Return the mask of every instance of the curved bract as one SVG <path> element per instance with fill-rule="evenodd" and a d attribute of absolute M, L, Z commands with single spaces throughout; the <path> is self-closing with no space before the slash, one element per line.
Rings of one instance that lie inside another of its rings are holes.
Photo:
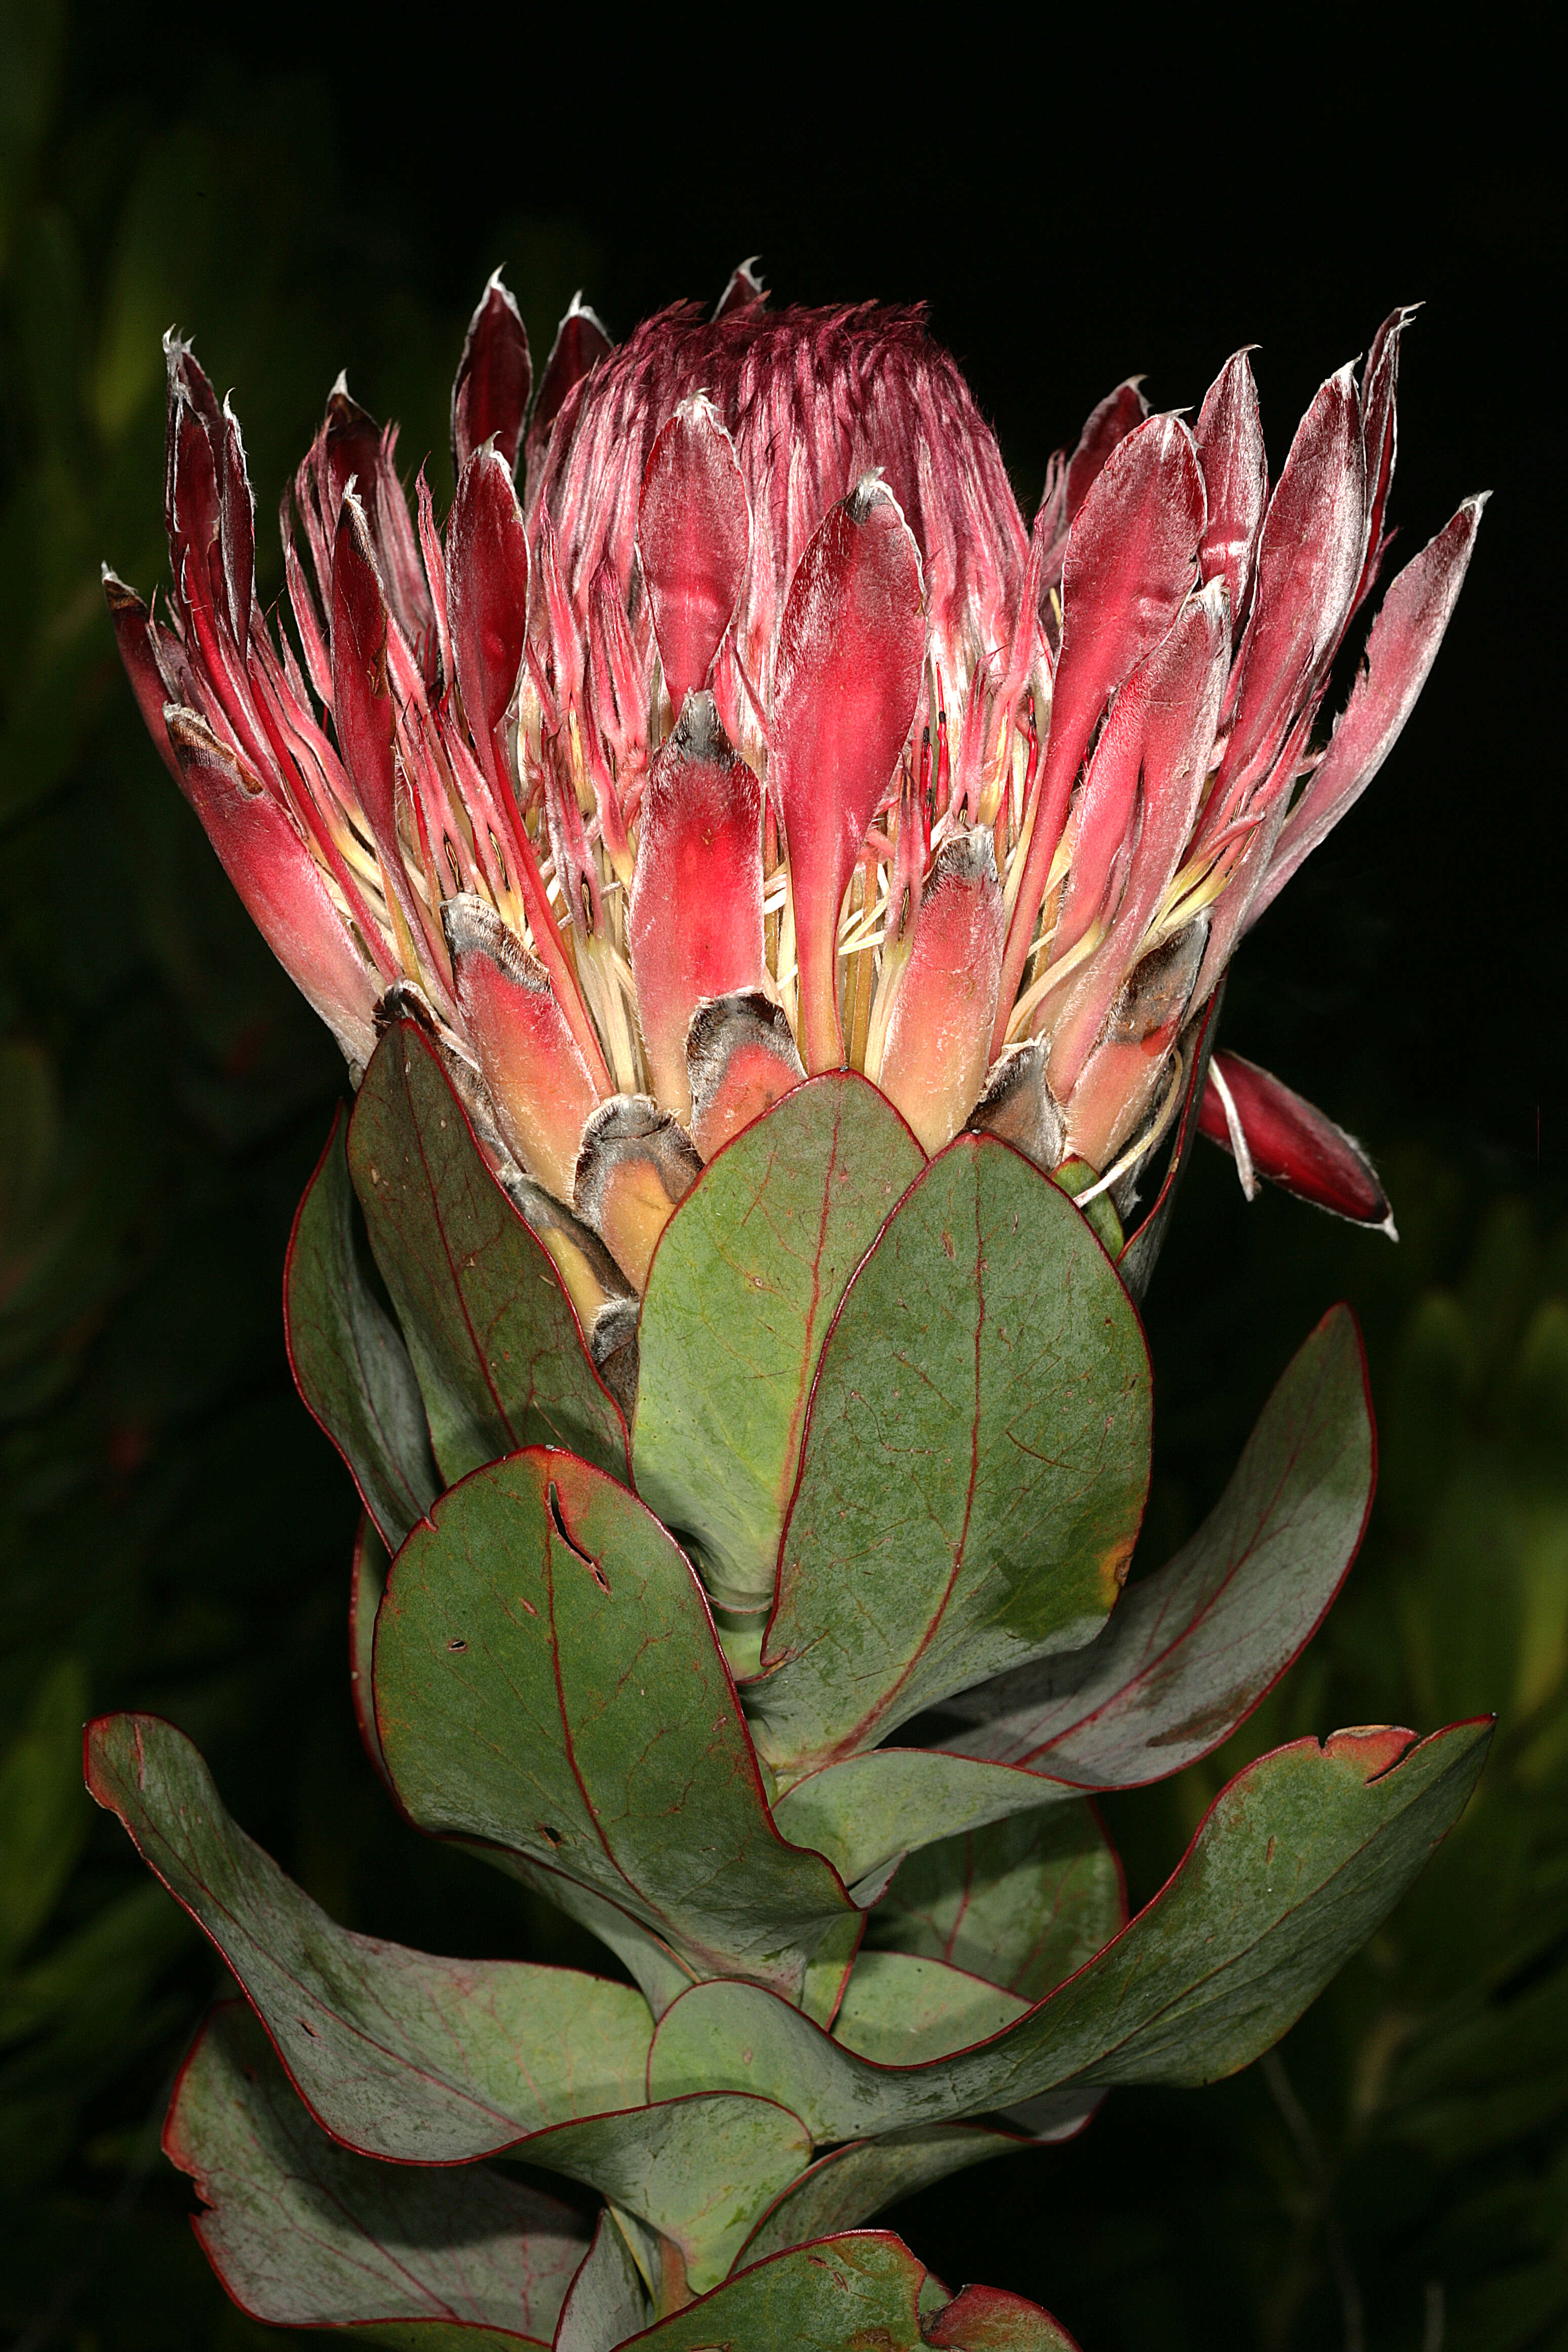
<path fill-rule="evenodd" d="M 269 940 L 342 1041 L 356 1084 L 296 1218 L 284 1284 L 291 1364 L 364 1501 L 350 1605 L 354 1711 L 376 1771 L 410 1823 L 522 1880 L 605 1945 L 608 1973 L 428 1955 L 340 1927 L 233 1822 L 192 1743 L 150 1715 L 89 1726 L 87 1780 L 221 1956 L 241 1993 L 205 2024 L 175 2088 L 164 2144 L 198 2186 L 202 2242 L 237 2304 L 259 2320 L 424 2345 L 1071 2350 L 1047 2315 L 996 2288 L 949 2294 L 898 2241 L 858 2225 L 921 2185 L 1084 2127 L 1117 2084 L 1206 2083 L 1265 2052 L 1389 1912 L 1474 1787 L 1489 1727 L 1356 1729 L 1265 1754 L 1221 1790 L 1179 1869 L 1134 1917 L 1092 1794 L 1160 1779 L 1225 1740 L 1310 1638 L 1351 1564 L 1371 1507 L 1375 1449 L 1360 1340 L 1347 1309 L 1329 1313 L 1284 1373 L 1215 1509 L 1163 1567 L 1134 1559 L 1150 1477 L 1152 1372 L 1138 1314 L 1194 1135 L 1224 1133 L 1241 1166 L 1365 1219 L 1383 1199 L 1358 1146 L 1265 1074 L 1213 1049 L 1229 949 L 1387 752 L 1428 667 L 1469 556 L 1475 504 L 1394 584 L 1345 718 L 1320 764 L 1310 739 L 1337 645 L 1380 563 L 1402 315 L 1314 400 L 1271 496 L 1247 357 L 1231 360 L 1191 426 L 1121 386 L 1052 472 L 1032 536 L 960 374 L 912 313 L 772 311 L 744 269 L 712 318 L 668 312 L 619 348 L 574 304 L 538 388 L 516 306 L 493 279 L 470 329 L 452 405 L 458 495 L 443 535 L 424 478 L 411 516 L 385 436 L 340 387 L 296 485 L 285 559 L 299 656 L 255 606 L 244 451 L 186 346 L 170 341 L 169 621 L 109 583 L 122 653 L 153 732 Z M 596 2218 L 533 2185 L 545 2170 L 602 2200 Z"/>

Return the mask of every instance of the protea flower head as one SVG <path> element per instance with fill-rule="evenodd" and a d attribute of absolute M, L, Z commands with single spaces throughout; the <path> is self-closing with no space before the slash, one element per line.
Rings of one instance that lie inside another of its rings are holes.
<path fill-rule="evenodd" d="M 968 1125 L 997 1130 L 1049 1170 L 1072 1158 L 1114 1183 L 1154 1147 L 1194 1073 L 1190 1038 L 1239 938 L 1376 772 L 1416 698 L 1464 577 L 1483 500 L 1470 499 L 1389 590 L 1348 706 L 1324 746 L 1315 732 L 1334 654 L 1383 564 L 1403 310 L 1314 397 L 1271 493 L 1248 356 L 1229 359 L 1190 424 L 1119 386 L 1052 467 L 1032 532 L 1020 518 L 997 447 L 955 365 L 910 310 L 774 310 L 743 269 L 711 318 L 677 306 L 614 348 L 591 311 L 573 305 L 536 392 L 517 307 L 495 278 L 470 326 L 451 408 L 457 496 L 443 535 L 422 470 L 410 511 L 395 445 L 339 384 L 282 514 L 287 584 L 300 650 L 256 606 L 252 502 L 238 426 L 183 341 L 169 338 L 166 515 L 174 579 L 165 622 L 106 573 L 121 648 L 151 730 L 266 937 L 358 1067 L 387 1017 L 413 1014 L 428 1030 L 498 1169 L 552 1234 L 582 1309 L 640 1288 L 658 1232 L 704 1160 L 804 1076 L 847 1064 L 876 1082 L 931 1152 Z M 1203 1123 L 1241 1159 L 1355 1216 L 1387 1214 L 1375 1178 L 1341 1131 L 1258 1071 L 1241 1090 L 1211 1079 Z"/>

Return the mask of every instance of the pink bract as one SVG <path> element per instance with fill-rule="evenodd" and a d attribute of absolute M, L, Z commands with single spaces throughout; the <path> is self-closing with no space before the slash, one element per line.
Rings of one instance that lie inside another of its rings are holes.
<path fill-rule="evenodd" d="M 424 1022 L 494 1159 L 594 1221 L 634 1283 L 679 1171 L 805 1073 L 848 1064 L 884 1087 L 929 1150 L 991 1115 L 1020 1046 L 1030 1046 L 1037 1155 L 1127 1177 L 1169 1123 L 1200 1014 L 1241 935 L 1383 763 L 1421 688 L 1463 581 L 1484 499 L 1472 498 L 1389 589 L 1347 710 L 1326 742 L 1319 716 L 1335 656 L 1384 557 L 1403 310 L 1312 401 L 1271 495 L 1248 357 L 1228 359 L 1191 426 L 1121 385 L 1052 467 L 1032 533 L 1024 527 L 992 432 L 917 311 L 773 310 L 740 272 L 714 317 L 678 305 L 618 346 L 574 303 L 534 394 L 526 333 L 498 277 L 474 314 L 452 402 L 456 498 L 443 533 L 422 473 L 411 506 L 385 433 L 338 386 L 283 511 L 289 631 L 255 602 L 253 506 L 238 426 L 183 342 L 170 337 L 166 516 L 174 576 L 164 619 L 106 573 L 118 643 L 148 726 L 259 927 L 358 1069 L 392 1013 Z M 1300 1181 L 1300 1118 L 1254 1085 L 1238 1120 L 1266 1133 L 1250 1164 L 1375 1223 L 1387 1213 L 1375 1181 Z M 1205 1127 L 1232 1138 L 1214 1095 Z"/>

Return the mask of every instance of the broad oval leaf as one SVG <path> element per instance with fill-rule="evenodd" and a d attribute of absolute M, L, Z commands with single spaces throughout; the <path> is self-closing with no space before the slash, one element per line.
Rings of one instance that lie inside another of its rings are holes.
<path fill-rule="evenodd" d="M 1344 1960 L 1385 1917 L 1464 1807 L 1482 1767 L 1491 1723 L 1458 1724 L 1400 1751 L 1409 1734 L 1340 1733 L 1321 1748 L 1310 1738 L 1259 1759 L 1221 1790 L 1179 1868 L 1159 1895 L 1088 1965 L 986 2043 L 922 2065 L 893 2069 L 858 2057 L 760 1987 L 733 1983 L 699 1984 L 675 2002 L 657 2028 L 648 2066 L 650 2097 L 725 2088 L 788 2098 L 820 2145 L 1008 2106 L 1062 2087 L 1089 2092 L 1120 2083 L 1200 2084 L 1247 2064 L 1290 2026 Z"/>
<path fill-rule="evenodd" d="M 376 1715 L 384 1755 L 402 1803 L 420 1827 L 505 1847 L 608 1900 L 668 1943 L 698 1974 L 749 1974 L 796 1999 L 812 1953 L 852 1906 L 822 1857 L 786 1844 L 773 1827 L 755 1757 L 699 1581 L 673 1538 L 624 1486 L 570 1454 L 533 1447 L 477 1473 L 442 1497 L 395 1560 L 377 1621 L 374 1662 Z"/>
<path fill-rule="evenodd" d="M 578 1320 L 546 1249 L 497 1184 L 431 1045 L 412 1024 L 401 1023 L 387 1033 L 370 1062 L 349 1123 L 348 1161 L 376 1260 L 396 1307 L 423 1394 L 437 1460 L 447 1483 L 523 1444 L 544 1442 L 566 1446 L 620 1477 L 627 1475 L 628 1443 L 623 1415 L 587 1357 Z"/>
<path fill-rule="evenodd" d="M 755 2263 L 717 2289 L 631 2341 L 651 2352 L 925 2352 L 919 2305 L 926 2271 L 908 2248 L 889 2232 L 858 2232 L 795 2248 Z"/>
<path fill-rule="evenodd" d="M 341 2147 L 310 2117 L 248 2010 L 233 2002 L 210 2016 L 181 2073 L 164 2128 L 163 2146 L 173 2163 L 193 2176 L 204 2206 L 195 2229 L 216 2273 L 241 2310 L 268 2325 L 302 2326 L 418 2321 L 500 2331 L 474 2340 L 548 2346 L 563 2294 L 584 2252 L 585 2226 L 571 2209 L 487 2167 L 440 2169 L 380 2163 Z"/>
<path fill-rule="evenodd" d="M 991 1136 L 964 1135 L 935 1160 L 900 1202 L 847 1290 L 822 1356 L 780 1563 L 779 1597 L 763 1647 L 763 1678 L 747 1692 L 761 1750 L 792 1778 L 816 1764 L 879 1744 L 900 1723 L 969 1683 L 1093 1637 L 1117 1598 L 1142 1515 L 1148 1478 L 1151 1378 L 1142 1328 L 1112 1268 L 1071 1201 L 1022 1155 Z"/>
<path fill-rule="evenodd" d="M 938 2125 L 851 2143 L 819 2158 L 766 2212 L 747 2242 L 743 2256 L 752 2263 L 831 2231 L 852 2230 L 891 2204 L 958 2170 L 1022 2149 L 1031 2144 L 1021 2135 L 973 2125 Z"/>
<path fill-rule="evenodd" d="M 653 2019 L 635 1989 L 564 1969 L 526 1963 L 445 1959 L 348 1931 L 332 1922 L 227 1815 L 198 1750 L 171 1725 L 151 1717 L 117 1715 L 89 1724 L 86 1739 L 87 1783 L 97 1801 L 118 1814 L 150 1866 L 211 1937 L 259 2015 L 308 2107 L 338 2141 L 363 2154 L 425 2165 L 458 2162 L 494 2153 L 560 2123 L 641 2105 Z"/>
<path fill-rule="evenodd" d="M 779 1542 L 795 1478 L 813 1375 L 832 1318 L 855 1268 L 902 1193 L 926 1163 L 906 1124 L 879 1090 L 853 1071 L 837 1071 L 799 1086 L 716 1154 L 663 1230 L 652 1264 L 640 1315 L 640 1380 L 632 1444 L 637 1490 L 666 1523 L 696 1538 L 710 1591 L 728 1607 L 765 1609 L 773 1596 Z"/>
<path fill-rule="evenodd" d="M 529 2326 L 530 2312 L 515 2285 L 534 2228 L 564 2210 L 491 2167 L 388 2164 L 342 2147 L 300 2101 L 253 2013 L 235 2002 L 211 2017 L 178 2084 L 165 2131 L 166 2150 L 217 2210 L 203 2240 L 215 2266 L 246 2309 L 241 2286 L 273 2277 L 291 2305 L 255 2314 L 298 2325 L 423 2317 Z M 776 2105 L 746 2094 L 687 2098 L 563 2125 L 528 2137 L 520 2150 L 529 2162 L 591 2185 L 679 2249 L 688 2278 L 700 2293 L 725 2276 L 758 2219 L 810 2162 L 811 2141 L 801 2121 Z M 570 2237 L 542 2253 L 545 2331 L 584 2253 L 586 2232 L 575 2212 L 566 2215 Z M 379 2309 L 377 2299 L 405 2253 L 423 2248 L 404 2282 L 409 2301 Z M 462 2301 L 467 2257 L 477 2256 L 469 2302 Z M 355 2285 L 352 2260 L 356 2245 L 364 2256 L 364 2277 Z M 420 2298 L 447 2292 L 447 2305 Z M 311 2232 L 321 2224 L 320 2265 Z"/>
<path fill-rule="evenodd" d="M 285 1337 L 296 1385 L 310 1412 L 341 1454 L 381 1535 L 394 1551 L 440 1489 L 420 1389 L 402 1333 L 377 1297 L 360 1263 L 354 1230 L 354 1196 L 346 1157 L 346 1123 L 340 1108 L 324 1150 L 297 1212 L 284 1268 Z"/>
<path fill-rule="evenodd" d="M 835 2040 L 861 2057 L 883 2066 L 921 2064 L 987 2039 L 1016 2021 L 1031 2005 L 995 1983 L 933 1954 L 913 1954 L 898 1949 L 863 1951 L 853 1967 L 832 2030 Z"/>
<path fill-rule="evenodd" d="M 616 1955 L 646 1998 L 655 2019 L 695 1979 L 692 1969 L 678 1958 L 669 1946 L 620 1908 L 579 1880 L 542 1867 L 514 1850 L 476 1841 L 453 1840 L 455 1844 L 476 1858 L 510 1876 L 584 1927 Z"/>
<path fill-rule="evenodd" d="M 882 1954 L 916 1955 L 973 1972 L 1028 2002 L 1039 2000 L 1101 1951 L 1126 1924 L 1125 1891 L 1120 1864 L 1091 1806 L 1082 1802 L 1005 1819 L 910 1854 L 868 1925 L 868 1942 Z M 857 1975 L 875 1965 L 869 1950 L 857 1962 Z"/>
<path fill-rule="evenodd" d="M 607 2208 L 598 2217 L 590 2248 L 571 2284 L 558 2320 L 552 2352 L 612 2352 L 646 2326 L 648 2316 L 647 2294 L 623 2230 Z"/>
<path fill-rule="evenodd" d="M 799 2005 L 805 2014 L 820 2024 L 830 2025 L 841 2001 L 848 1976 L 864 1937 L 866 1921 L 862 1912 L 852 1910 L 844 1916 L 824 1938 L 808 1967 Z M 655 2013 L 661 2016 L 668 2001 L 658 2007 Z"/>
<path fill-rule="evenodd" d="M 846 1758 L 820 1768 L 792 1786 L 773 1805 L 774 1822 L 792 1843 L 812 1847 L 830 1861 L 858 1902 L 876 1901 L 904 1855 L 1018 1813 L 1074 1801 L 1080 1793 L 1075 1787 L 1030 1769 L 935 1749 L 893 1747 Z"/>
<path fill-rule="evenodd" d="M 700 2294 L 724 2278 L 763 2212 L 809 2164 L 813 2146 L 805 2124 L 781 2105 L 752 2095 L 720 2095 L 682 2098 L 563 2126 L 531 2138 L 517 2152 L 531 2165 L 556 2170 L 593 2187 L 679 2250 L 688 2284 Z"/>
<path fill-rule="evenodd" d="M 1375 1472 L 1373 1431 L 1363 1353 L 1353 1315 L 1342 1305 L 1330 1311 L 1300 1349 L 1274 1390 L 1219 1502 L 1192 1538 L 1159 1572 L 1131 1584 L 1104 1632 L 1088 1647 L 956 1699 L 949 1711 L 970 1718 L 973 1727 L 943 1735 L 943 1747 L 963 1754 L 998 1759 L 1090 1789 L 1140 1785 L 1174 1773 L 1228 1738 L 1299 1654 L 1323 1619 L 1359 1549 L 1371 1507 Z"/>

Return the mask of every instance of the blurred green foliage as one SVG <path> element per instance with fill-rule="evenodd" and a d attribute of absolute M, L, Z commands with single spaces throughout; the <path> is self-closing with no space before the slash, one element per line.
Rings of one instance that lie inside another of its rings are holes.
<path fill-rule="evenodd" d="M 435 1948 L 563 1957 L 574 1948 L 511 1888 L 419 1842 L 391 1816 L 352 1730 L 343 1623 L 353 1496 L 289 1383 L 278 1300 L 283 1242 L 342 1079 L 331 1044 L 262 950 L 145 739 L 119 675 L 98 588 L 102 556 L 144 591 L 161 579 L 162 329 L 178 322 L 238 401 L 262 499 L 282 486 L 345 359 L 363 398 L 405 421 L 404 457 L 444 481 L 447 391 L 464 318 L 420 292 L 395 236 L 368 229 L 340 178 L 331 97 L 311 79 L 244 85 L 219 71 L 181 120 L 155 118 L 130 96 L 85 110 L 70 102 L 70 22 L 44 0 L 4 0 L 0 18 L 0 2324 L 26 2352 L 262 2344 L 208 2277 L 156 2141 L 173 2068 L 221 1972 L 79 1784 L 83 1717 L 121 1704 L 165 1711 L 202 1745 L 236 1813 L 340 1919 Z M 1406 1236 L 1398 1252 L 1274 1198 L 1247 1213 L 1217 1154 L 1195 1165 L 1152 1305 L 1160 1410 L 1158 1470 L 1144 1558 L 1157 1563 L 1215 1496 L 1276 1371 L 1331 1298 L 1348 1292 L 1366 1323 L 1385 1458 L 1372 1538 L 1326 1631 L 1226 1752 L 1165 1788 L 1109 1807 L 1139 1900 L 1169 1869 L 1222 1778 L 1261 1748 L 1345 1721 L 1502 1713 L 1497 1757 L 1464 1826 L 1385 1931 L 1267 2064 L 1205 2095 L 1118 2096 L 1081 2142 L 918 2200 L 899 2221 L 944 2275 L 1003 2279 L 1052 2305 L 1092 2352 L 1228 2346 L 1291 2352 L 1330 2344 L 1492 2352 L 1568 2344 L 1568 1223 L 1419 1149 L 1382 1152 Z M 596 253 L 581 227 L 518 217 L 493 236 L 539 348 Z M 276 591 L 277 554 L 262 528 L 263 597 Z"/>

